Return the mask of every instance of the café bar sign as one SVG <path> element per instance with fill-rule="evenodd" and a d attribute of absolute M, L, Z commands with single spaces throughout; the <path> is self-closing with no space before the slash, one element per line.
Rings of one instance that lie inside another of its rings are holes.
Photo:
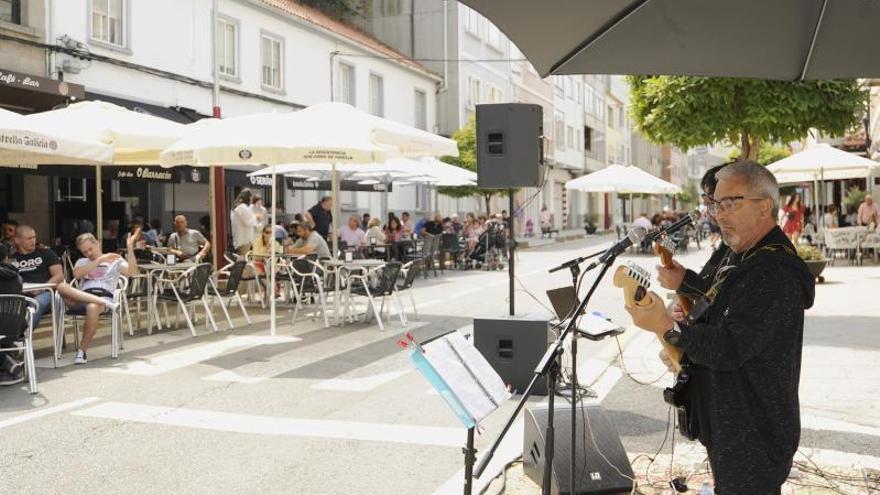
<path fill-rule="evenodd" d="M 85 95 L 85 88 L 81 85 L 20 73 L 3 69 L 0 69 L 0 88 L 6 87 L 23 89 L 78 99 L 84 99 Z"/>
<path fill-rule="evenodd" d="M 392 192 L 392 184 L 388 183 L 362 184 L 355 180 L 341 180 L 339 184 L 339 191 L 346 191 L 381 192 Z M 295 178 L 287 177 L 285 179 L 287 188 L 291 190 L 305 190 L 330 191 L 332 187 L 331 181 L 327 180 L 320 180 L 316 181 L 306 180 L 302 180 Z"/>
<path fill-rule="evenodd" d="M 102 170 L 107 170 L 104 177 L 113 180 L 175 182 L 176 178 L 173 170 L 156 167 L 133 166 L 129 167 L 106 167 Z"/>

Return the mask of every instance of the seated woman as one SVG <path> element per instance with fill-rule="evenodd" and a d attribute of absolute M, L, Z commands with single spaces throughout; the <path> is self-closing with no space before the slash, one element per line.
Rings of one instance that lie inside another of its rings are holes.
<path fill-rule="evenodd" d="M 139 274 L 133 247 L 140 238 L 141 231 L 138 227 L 126 240 L 126 260 L 116 253 L 102 253 L 101 247 L 96 238 L 90 233 L 82 234 L 76 238 L 76 246 L 85 257 L 76 262 L 72 275 L 81 282 L 81 291 L 61 283 L 57 290 L 69 308 L 85 314 L 85 325 L 82 339 L 73 364 L 85 364 L 87 360 L 87 351 L 97 329 L 99 316 L 108 310 L 116 310 L 116 303 L 112 300 L 121 273 L 132 276 Z"/>
<path fill-rule="evenodd" d="M 380 254 L 384 256 L 385 250 L 384 246 L 373 247 L 379 245 L 384 245 L 386 242 L 386 236 L 380 226 L 381 221 L 377 218 L 371 218 L 368 224 L 368 228 L 365 234 L 364 239 L 367 253 Z"/>
<path fill-rule="evenodd" d="M 260 236 L 254 239 L 251 249 L 251 252 L 257 274 L 265 278 L 266 276 L 266 261 L 270 255 L 270 242 L 274 242 L 275 246 L 275 252 L 279 254 L 283 253 L 281 244 L 273 238 L 273 228 L 270 226 L 264 226 Z M 280 283 L 276 278 L 276 295 L 280 290 Z M 264 282 L 261 282 L 260 287 L 261 291 L 265 291 Z"/>
<path fill-rule="evenodd" d="M 386 243 L 391 244 L 392 257 L 402 261 L 405 253 L 407 249 L 412 243 L 407 237 L 401 221 L 396 216 L 390 220 L 385 232 Z"/>

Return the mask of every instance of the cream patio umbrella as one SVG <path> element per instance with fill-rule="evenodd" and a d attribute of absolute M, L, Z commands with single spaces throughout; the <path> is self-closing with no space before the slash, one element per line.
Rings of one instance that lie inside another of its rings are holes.
<path fill-rule="evenodd" d="M 104 164 L 112 162 L 113 150 L 109 145 L 96 140 L 73 137 L 66 133 L 58 133 L 43 129 L 27 121 L 25 117 L 13 112 L 0 109 L 0 164 L 7 165 L 76 164 Z"/>
<path fill-rule="evenodd" d="M 565 187 L 567 189 L 588 192 L 610 192 L 630 195 L 631 215 L 632 217 L 632 194 L 676 194 L 681 192 L 681 187 L 658 178 L 635 166 L 610 165 L 603 169 L 566 182 Z"/>
<path fill-rule="evenodd" d="M 159 155 L 162 166 L 189 165 L 238 165 L 271 166 L 274 198 L 276 164 L 331 164 L 333 207 L 333 253 L 337 250 L 336 236 L 338 217 L 338 181 L 337 164 L 383 163 L 387 155 L 414 156 L 458 155 L 457 146 L 454 141 L 423 131 L 373 116 L 342 103 L 322 103 L 297 112 L 260 114 L 229 118 L 194 129 Z M 270 303 L 271 333 L 275 334 L 274 266 L 270 266 Z M 275 224 L 275 208 L 271 224 Z M 271 260 L 274 264 L 274 243 Z"/>
<path fill-rule="evenodd" d="M 33 128 L 57 135 L 63 135 L 76 140 L 102 143 L 112 151 L 111 159 L 103 163 L 117 165 L 143 165 L 158 164 L 158 156 L 160 151 L 181 137 L 185 131 L 185 126 L 162 118 L 139 112 L 132 111 L 117 105 L 100 101 L 84 101 L 61 108 L 22 117 L 25 124 Z M 96 166 L 97 197 L 96 202 L 96 217 L 97 236 L 101 241 L 103 232 L 103 211 L 100 191 L 101 177 L 101 166 Z M 68 161 L 56 162 L 51 163 L 73 164 Z M 100 165 L 102 162 L 92 161 L 87 163 Z"/>

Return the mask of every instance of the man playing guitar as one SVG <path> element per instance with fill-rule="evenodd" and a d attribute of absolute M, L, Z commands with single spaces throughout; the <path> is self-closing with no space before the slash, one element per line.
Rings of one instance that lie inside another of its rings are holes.
<path fill-rule="evenodd" d="M 718 183 L 709 208 L 717 220 L 730 253 L 714 272 L 711 285 L 689 319 L 682 323 L 674 321 L 667 313 L 660 297 L 650 291 L 640 304 L 627 308 L 636 326 L 652 332 L 683 351 L 694 365 L 691 375 L 691 405 L 697 436 L 708 452 L 717 495 L 757 495 L 778 494 L 789 473 L 799 441 L 800 427 L 798 392 L 803 338 L 804 310 L 812 306 L 814 295 L 814 278 L 776 222 L 779 198 L 777 181 L 767 169 L 754 162 L 736 162 L 718 172 Z"/>

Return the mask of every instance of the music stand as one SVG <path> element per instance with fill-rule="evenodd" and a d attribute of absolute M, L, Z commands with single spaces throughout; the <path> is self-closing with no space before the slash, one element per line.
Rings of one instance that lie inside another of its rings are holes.
<path fill-rule="evenodd" d="M 465 476 L 464 495 L 472 495 L 473 466 L 476 460 L 476 450 L 474 446 L 474 435 L 477 424 L 494 411 L 512 395 L 500 377 L 480 352 L 457 331 L 453 331 L 422 343 L 415 342 L 410 334 L 406 334 L 408 341 L 398 341 L 410 351 L 410 357 L 419 371 L 438 392 L 456 416 L 467 429 L 467 441 L 463 451 L 465 459 Z"/>

